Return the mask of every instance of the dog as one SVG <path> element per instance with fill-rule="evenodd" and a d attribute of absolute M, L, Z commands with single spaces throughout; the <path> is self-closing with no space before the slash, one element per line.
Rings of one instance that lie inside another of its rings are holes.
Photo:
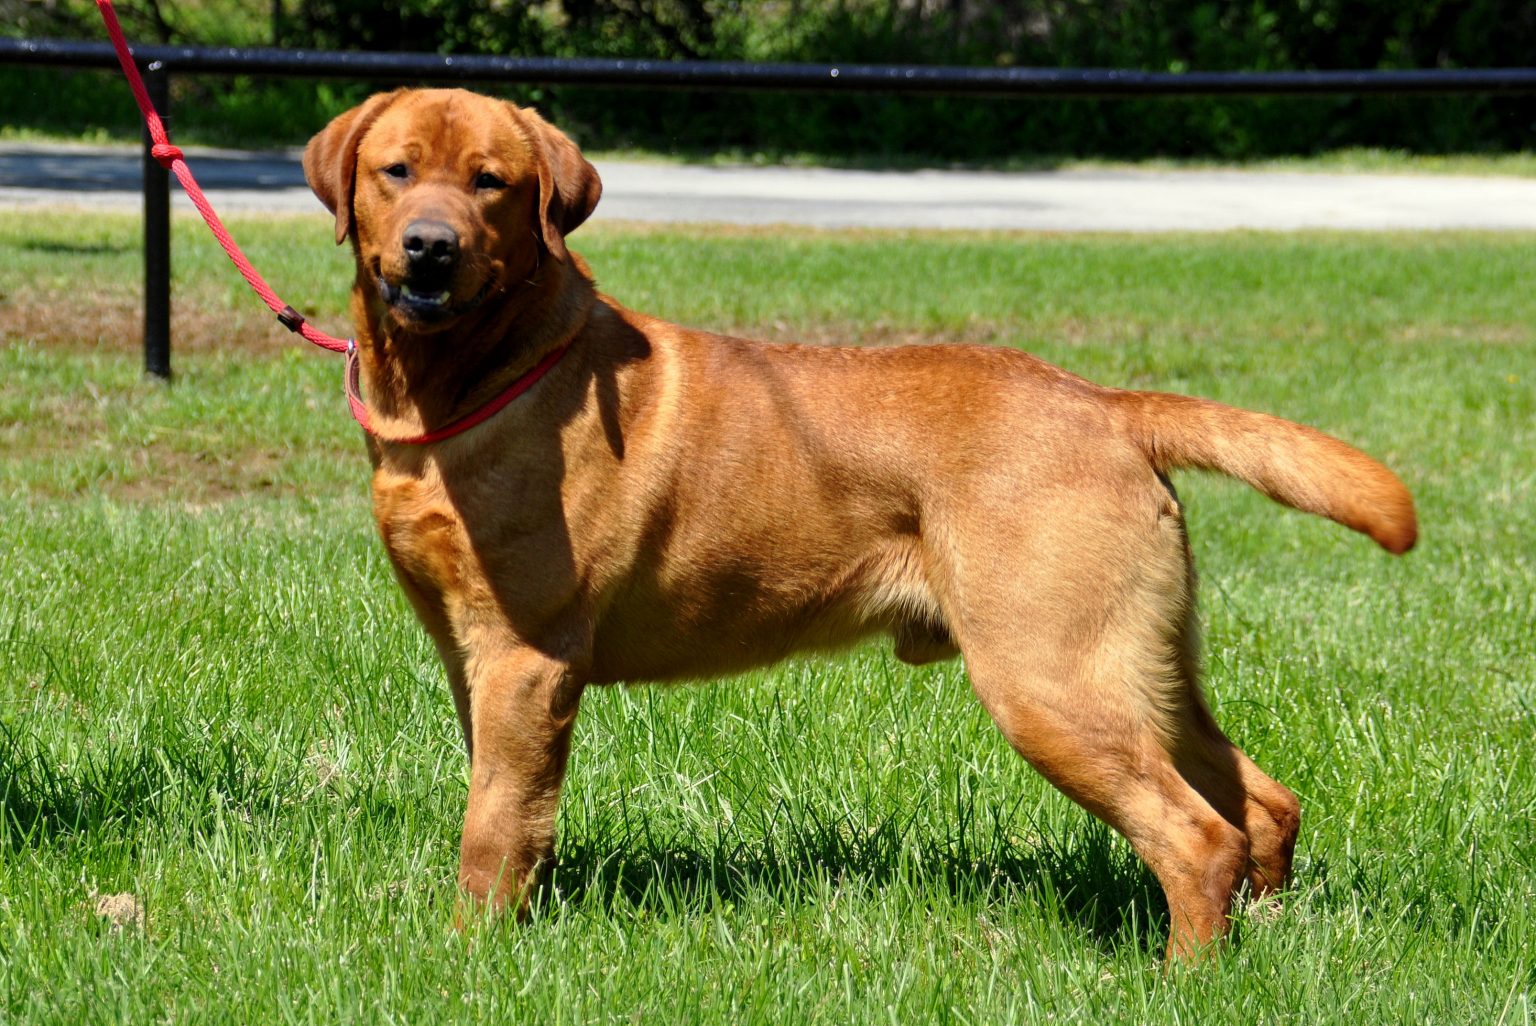
<path fill-rule="evenodd" d="M 1281 419 L 1184 396 L 1102 387 L 1014 349 L 953 345 L 865 349 L 764 344 L 687 329 L 630 310 L 597 291 L 586 264 L 565 242 L 599 202 L 600 178 L 572 141 L 532 110 L 460 90 L 403 90 L 377 95 L 331 121 L 304 150 L 305 176 L 357 259 L 351 296 L 360 378 L 370 416 L 373 514 L 401 587 L 441 653 L 471 762 L 459 877 L 464 907 L 525 913 L 538 867 L 552 856 L 559 794 L 580 700 L 586 685 L 714 677 L 887 633 L 899 658 L 915 665 L 961 655 L 975 693 L 1009 743 L 1057 788 L 1126 837 L 1163 886 L 1170 914 L 1169 958 L 1194 955 L 1223 934 L 1239 887 L 1263 896 L 1286 883 L 1301 818 L 1296 795 L 1261 771 L 1218 727 L 1200 693 L 1192 557 L 1170 471 L 1195 467 L 1232 475 L 1285 505 L 1333 519 L 1400 555 L 1416 542 L 1413 498 L 1387 468 L 1335 438 Z M 524 393 L 469 430 L 419 444 L 507 393 L 510 385 Z"/>

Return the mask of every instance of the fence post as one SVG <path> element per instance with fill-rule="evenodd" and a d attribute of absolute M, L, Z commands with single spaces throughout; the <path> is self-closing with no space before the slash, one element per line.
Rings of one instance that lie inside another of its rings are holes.
<path fill-rule="evenodd" d="M 151 154 L 152 141 L 146 128 L 144 132 L 143 179 L 145 301 L 143 338 L 146 374 L 164 380 L 170 380 L 170 174 Z M 155 61 L 146 66 L 143 77 L 152 102 L 167 123 L 170 103 L 169 73 L 161 62 Z"/>

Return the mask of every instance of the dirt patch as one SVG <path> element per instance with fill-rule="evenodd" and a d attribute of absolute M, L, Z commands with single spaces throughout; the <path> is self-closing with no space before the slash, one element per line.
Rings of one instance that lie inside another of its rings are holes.
<path fill-rule="evenodd" d="M 191 510 L 255 496 L 284 497 L 353 491 L 367 478 L 362 448 L 353 438 L 285 439 L 255 442 L 238 431 L 167 423 L 153 413 L 125 421 L 123 413 L 128 407 L 141 412 L 155 402 L 154 393 L 165 386 L 145 381 L 123 389 L 100 390 L 88 384 L 84 390 L 29 397 L 26 415 L 0 422 L 0 450 L 7 454 L 0 466 L 0 479 L 25 494 L 61 499 L 99 496 L 136 504 L 180 504 Z M 345 416 L 338 401 L 338 418 Z"/>
<path fill-rule="evenodd" d="M 6 475 L 23 483 L 24 493 L 51 498 L 105 497 L 128 503 L 180 505 L 190 512 L 252 497 L 281 498 L 349 493 L 360 489 L 366 481 L 366 463 L 361 447 L 325 449 L 327 460 L 337 471 L 326 481 L 300 475 L 294 468 L 295 452 L 248 445 L 192 450 L 172 445 L 114 439 L 98 426 L 98 430 L 47 430 L 48 438 L 14 442 L 15 431 L 0 429 L 0 444 L 10 451 L 25 454 L 13 462 Z"/>
<path fill-rule="evenodd" d="M 144 451 L 120 447 L 119 452 L 130 464 L 123 472 L 99 483 L 97 491 L 122 501 L 140 504 L 178 502 L 190 512 L 253 496 L 276 497 L 313 496 L 318 490 L 314 481 L 285 476 L 287 455 L 251 448 L 234 452 L 212 453 L 190 453 L 167 449 Z M 359 478 L 365 468 L 358 462 Z M 349 454 L 361 460 L 361 452 Z"/>
<path fill-rule="evenodd" d="M 0 342 L 27 341 L 39 346 L 77 352 L 141 353 L 143 346 L 143 301 L 139 291 L 98 291 L 84 297 L 54 289 L 27 287 L 0 295 Z M 194 290 L 173 296 L 171 330 L 173 354 L 189 352 L 236 351 L 268 356 L 306 343 L 282 327 L 258 300 L 231 309 L 223 299 Z M 343 315 L 335 317 L 334 330 L 345 332 L 351 325 Z M 329 315 L 312 311 L 300 311 L 323 325 Z"/>
<path fill-rule="evenodd" d="M 782 319 L 765 324 L 747 325 L 725 329 L 721 333 L 768 342 L 832 346 L 886 347 L 929 344 L 996 344 L 1007 341 L 1018 334 L 1017 329 L 979 320 L 954 329 L 934 330 L 877 322 L 871 325 L 835 324 L 792 324 Z"/>
<path fill-rule="evenodd" d="M 1425 325 L 1410 323 L 1399 326 L 1391 332 L 1390 337 L 1392 341 L 1408 344 L 1432 344 L 1446 341 L 1475 343 L 1501 346 L 1530 344 L 1536 337 L 1536 330 L 1527 325 L 1505 324 L 1487 324 L 1469 325 L 1436 323 Z"/>
<path fill-rule="evenodd" d="M 92 903 L 94 914 L 101 918 L 112 932 L 120 932 L 143 929 L 146 922 L 146 914 L 144 906 L 140 900 L 132 894 L 124 892 L 116 894 L 94 896 Z"/>
<path fill-rule="evenodd" d="M 305 759 L 305 765 L 314 773 L 314 781 L 309 790 L 310 795 L 339 791 L 345 782 L 344 771 L 333 750 L 334 746 L 328 739 L 322 739 L 310 752 Z"/>

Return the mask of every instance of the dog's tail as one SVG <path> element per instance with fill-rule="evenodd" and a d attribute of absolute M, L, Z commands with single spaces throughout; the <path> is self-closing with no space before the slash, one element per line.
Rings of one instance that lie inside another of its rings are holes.
<path fill-rule="evenodd" d="M 1244 481 L 1277 502 L 1331 519 L 1367 535 L 1392 554 L 1403 554 L 1414 545 L 1418 531 L 1411 493 L 1391 471 L 1371 457 L 1322 432 L 1272 416 L 1239 409 L 1206 400 L 1166 393 L 1120 392 L 1119 397 L 1127 413 L 1130 432 L 1160 474 L 1179 467 L 1219 471 Z"/>

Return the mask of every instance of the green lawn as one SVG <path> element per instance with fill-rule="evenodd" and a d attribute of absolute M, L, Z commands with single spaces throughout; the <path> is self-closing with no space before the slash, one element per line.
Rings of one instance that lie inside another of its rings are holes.
<path fill-rule="evenodd" d="M 132 219 L 33 214 L 0 218 L 0 1004 L 0 1022 L 721 1023 L 1296 1022 L 1531 1023 L 1536 1017 L 1536 266 L 1536 236 L 1516 234 L 1066 236 L 586 227 L 574 239 L 608 290 L 633 306 L 681 321 L 773 337 L 875 343 L 944 339 L 1018 345 L 1105 383 L 1187 391 L 1308 421 L 1363 446 L 1397 469 L 1420 499 L 1421 547 L 1398 561 L 1337 526 L 1277 508 L 1238 484 L 1189 474 L 1180 480 L 1202 576 L 1210 696 L 1227 731 L 1304 802 L 1295 887 L 1278 904 L 1240 910 L 1239 941 L 1206 965 L 1162 971 L 1162 897 L 1126 845 L 1043 784 L 1007 747 L 970 695 L 959 664 L 907 668 L 880 645 L 698 687 L 593 691 L 585 701 L 562 812 L 558 870 L 533 922 L 460 936 L 450 927 L 465 773 L 452 706 L 431 646 L 398 595 L 368 515 L 365 457 L 341 396 L 339 362 L 280 331 L 193 222 L 177 221 L 177 384 L 142 382 L 135 342 L 139 267 Z M 348 258 L 320 218 L 233 226 L 284 298 L 341 333 Z"/>

